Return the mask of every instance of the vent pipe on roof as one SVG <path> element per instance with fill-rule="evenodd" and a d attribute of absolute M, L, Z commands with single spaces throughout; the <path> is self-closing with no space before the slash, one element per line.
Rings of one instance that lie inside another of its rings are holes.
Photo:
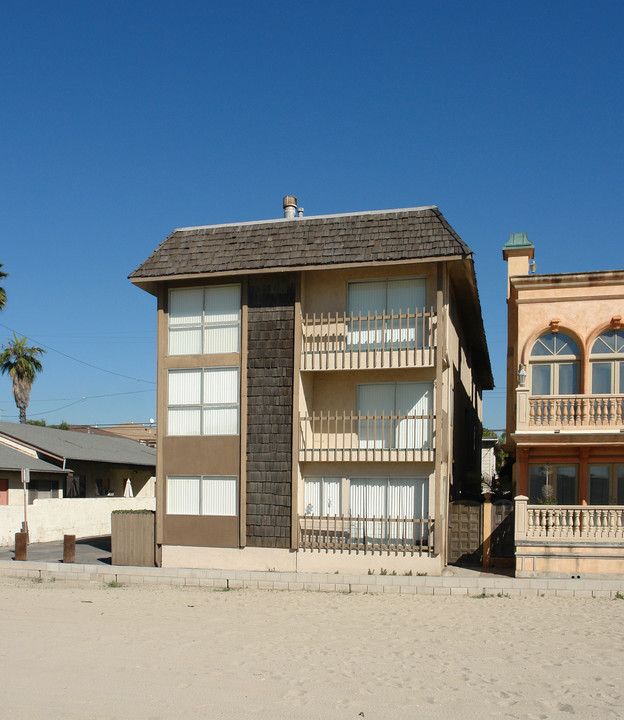
<path fill-rule="evenodd" d="M 286 196 L 283 198 L 284 218 L 293 218 L 296 216 L 297 206 L 297 198 L 294 196 Z"/>

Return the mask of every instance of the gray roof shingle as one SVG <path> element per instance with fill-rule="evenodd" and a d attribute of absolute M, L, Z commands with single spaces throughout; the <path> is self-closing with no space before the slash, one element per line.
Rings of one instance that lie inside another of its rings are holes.
<path fill-rule="evenodd" d="M 57 473 L 67 473 L 68 471 L 38 458 L 30 456 L 18 450 L 0 444 L 0 470 L 9 471 L 18 471 L 22 468 L 28 468 L 32 471 L 38 472 Z"/>
<path fill-rule="evenodd" d="M 0 434 L 16 440 L 49 454 L 69 460 L 79 460 L 105 462 L 124 465 L 156 466 L 156 451 L 135 441 L 121 438 L 102 436 L 38 426 L 5 422 L 0 422 Z"/>
<path fill-rule="evenodd" d="M 129 277 L 134 280 L 180 275 L 220 273 L 343 264 L 425 259 L 432 257 L 468 257 L 473 253 L 450 226 L 436 206 L 339 215 L 319 216 L 179 229 L 174 231 Z"/>

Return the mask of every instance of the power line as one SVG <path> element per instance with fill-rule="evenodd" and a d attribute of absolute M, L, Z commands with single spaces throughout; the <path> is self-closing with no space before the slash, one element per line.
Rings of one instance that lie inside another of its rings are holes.
<path fill-rule="evenodd" d="M 42 347 L 52 351 L 71 360 L 81 364 L 106 373 L 127 379 L 134 380 L 137 382 L 142 382 L 155 385 L 155 382 L 133 377 L 120 373 L 103 368 L 79 359 L 74 357 L 36 340 L 37 339 L 32 339 L 33 342 L 37 343 Z M 0 327 L 7 329 L 14 333 L 14 334 L 24 336 L 24 333 L 19 333 L 14 329 L 4 324 L 0 323 Z"/>

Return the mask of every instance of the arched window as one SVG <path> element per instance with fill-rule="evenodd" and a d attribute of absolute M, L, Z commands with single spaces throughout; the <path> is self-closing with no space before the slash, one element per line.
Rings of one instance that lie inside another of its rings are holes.
<path fill-rule="evenodd" d="M 591 366 L 592 394 L 624 394 L 624 332 L 619 330 L 609 330 L 598 337 L 592 346 L 590 360 Z"/>
<path fill-rule="evenodd" d="M 531 395 L 569 395 L 578 393 L 579 357 L 580 353 L 577 344 L 568 336 L 562 332 L 546 334 L 537 339 L 532 349 L 530 358 L 531 378 Z"/>

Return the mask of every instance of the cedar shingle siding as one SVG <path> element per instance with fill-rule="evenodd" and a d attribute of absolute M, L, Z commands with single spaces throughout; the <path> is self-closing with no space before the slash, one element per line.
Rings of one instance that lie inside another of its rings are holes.
<path fill-rule="evenodd" d="M 247 439 L 247 546 L 290 548 L 293 387 L 294 363 L 293 357 L 295 278 L 293 274 L 250 276 L 248 286 L 248 331 L 247 382 L 248 412 Z"/>
<path fill-rule="evenodd" d="M 182 229 L 174 231 L 130 277 L 135 280 L 179 275 L 238 272 L 262 269 L 333 265 L 344 263 L 368 263 L 440 257 L 471 256 L 471 250 L 454 231 L 437 208 L 429 207 L 347 215 L 301 218 L 255 223 Z"/>

